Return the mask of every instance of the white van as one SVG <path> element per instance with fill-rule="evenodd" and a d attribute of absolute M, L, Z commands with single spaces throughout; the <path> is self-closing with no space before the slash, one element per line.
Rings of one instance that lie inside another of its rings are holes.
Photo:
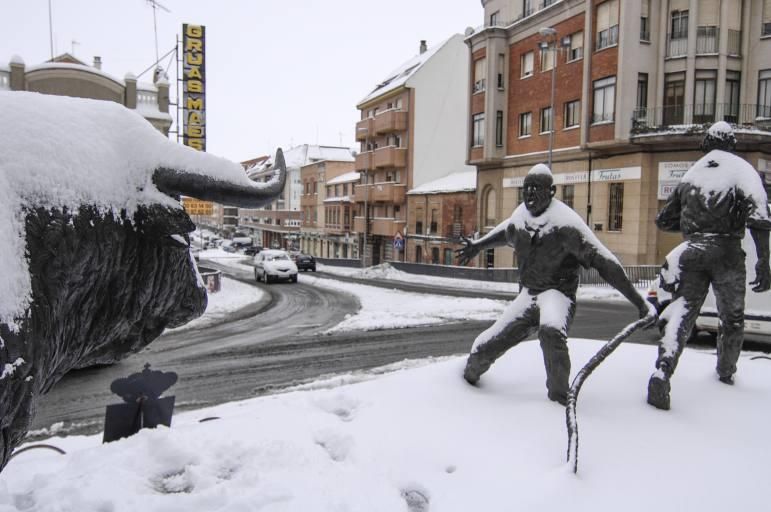
<path fill-rule="evenodd" d="M 746 254 L 746 261 L 747 283 L 745 297 L 745 340 L 762 342 L 771 344 L 771 291 L 760 293 L 753 292 L 749 282 L 755 279 L 755 266 L 757 259 L 755 245 L 748 231 L 742 241 L 742 246 Z M 715 297 L 710 286 L 710 290 L 694 326 L 696 331 L 705 331 L 716 334 L 718 330 L 718 318 Z"/>

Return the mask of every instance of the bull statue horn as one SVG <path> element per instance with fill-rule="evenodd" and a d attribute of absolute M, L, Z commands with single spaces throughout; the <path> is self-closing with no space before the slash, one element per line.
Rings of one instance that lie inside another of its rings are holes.
<path fill-rule="evenodd" d="M 243 179 L 238 182 L 227 181 L 210 175 L 188 172 L 166 168 L 159 168 L 154 171 L 153 182 L 160 191 L 171 196 L 178 196 L 182 195 L 230 206 L 245 208 L 258 208 L 273 201 L 283 191 L 287 174 L 285 161 L 282 150 L 279 148 L 276 153 L 273 169 L 277 171 L 268 182 L 253 182 L 243 175 Z"/>

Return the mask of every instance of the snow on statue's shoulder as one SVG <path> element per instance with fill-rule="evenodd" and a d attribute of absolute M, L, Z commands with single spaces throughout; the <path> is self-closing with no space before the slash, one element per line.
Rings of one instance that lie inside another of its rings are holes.
<path fill-rule="evenodd" d="M 536 228 L 544 235 L 556 229 L 565 228 L 573 228 L 584 241 L 594 247 L 598 253 L 607 259 L 619 263 L 613 252 L 607 249 L 586 224 L 582 218 L 571 208 L 558 199 L 553 199 L 544 213 L 535 217 L 528 211 L 524 203 L 519 205 L 514 211 L 510 219 L 511 223 L 518 229 Z"/>
<path fill-rule="evenodd" d="M 701 189 L 702 193 L 709 194 L 721 194 L 734 188 L 739 188 L 748 196 L 753 198 L 759 204 L 766 204 L 765 190 L 758 174 L 748 162 L 738 156 L 722 150 L 712 150 L 701 158 L 686 172 L 681 181 Z"/>

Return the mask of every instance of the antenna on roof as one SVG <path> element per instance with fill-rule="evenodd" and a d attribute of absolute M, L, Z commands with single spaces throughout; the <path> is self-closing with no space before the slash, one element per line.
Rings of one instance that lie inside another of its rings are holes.
<path fill-rule="evenodd" d="M 157 25 L 157 21 L 156 12 L 159 8 L 165 11 L 170 13 L 171 11 L 163 5 L 156 0 L 146 0 L 147 3 L 150 4 L 153 9 L 154 31 L 155 38 L 155 42 L 156 62 L 160 61 L 158 46 Z"/>
<path fill-rule="evenodd" d="M 51 59 L 53 62 L 54 56 L 53 32 L 52 11 L 51 0 L 48 0 L 49 27 L 49 38 L 51 55 Z"/>

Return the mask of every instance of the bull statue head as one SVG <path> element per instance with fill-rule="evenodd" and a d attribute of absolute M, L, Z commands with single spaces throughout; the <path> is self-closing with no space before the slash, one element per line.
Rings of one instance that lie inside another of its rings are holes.
<path fill-rule="evenodd" d="M 286 179 L 286 167 L 281 149 L 276 152 L 273 178 L 263 184 L 250 181 L 240 165 L 172 143 L 134 112 L 112 102 L 77 99 L 17 92 L 0 92 L 0 188 L 0 256 L 7 270 L 0 281 L 0 353 L 0 471 L 28 431 L 37 399 L 72 369 L 112 363 L 147 346 L 167 328 L 179 326 L 203 314 L 207 304 L 207 294 L 189 249 L 189 233 L 196 228 L 178 201 L 181 195 L 233 206 L 256 208 L 271 202 L 282 192 Z M 129 134 L 132 139 L 122 138 L 111 132 Z M 114 183 L 126 188 L 118 191 Z M 107 184 L 93 182 L 102 178 Z"/>

